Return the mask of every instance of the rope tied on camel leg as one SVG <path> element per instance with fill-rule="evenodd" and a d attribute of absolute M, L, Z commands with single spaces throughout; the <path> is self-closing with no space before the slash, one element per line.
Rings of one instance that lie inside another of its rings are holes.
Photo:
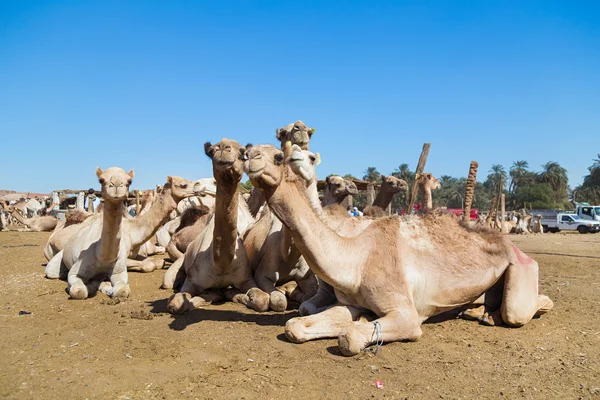
<path fill-rule="evenodd" d="M 378 320 L 373 322 L 374 326 L 374 330 L 371 337 L 371 341 L 376 343 L 366 348 L 365 349 L 365 350 L 373 353 L 373 354 L 377 354 L 377 353 L 383 344 L 384 343 L 383 338 L 383 334 L 381 325 Z"/>

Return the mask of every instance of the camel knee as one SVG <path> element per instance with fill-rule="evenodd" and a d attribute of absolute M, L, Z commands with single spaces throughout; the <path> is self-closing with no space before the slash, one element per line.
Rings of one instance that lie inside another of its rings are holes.
<path fill-rule="evenodd" d="M 281 312 L 286 310 L 287 306 L 287 300 L 285 295 L 279 291 L 278 290 L 274 290 L 270 295 L 270 306 L 273 311 Z"/>
<path fill-rule="evenodd" d="M 295 343 L 303 343 L 307 341 L 305 333 L 305 325 L 301 318 L 293 318 L 288 320 L 285 326 L 285 333 L 286 337 L 290 342 Z"/>
<path fill-rule="evenodd" d="M 301 316 L 305 316 L 312 315 L 317 313 L 317 308 L 315 304 L 309 300 L 302 302 L 299 308 L 299 313 Z"/>

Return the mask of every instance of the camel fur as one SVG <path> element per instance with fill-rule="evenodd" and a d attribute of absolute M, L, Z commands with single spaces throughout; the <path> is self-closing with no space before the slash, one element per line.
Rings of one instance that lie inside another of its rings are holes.
<path fill-rule="evenodd" d="M 408 185 L 406 181 L 392 176 L 387 176 L 381 175 L 382 181 L 380 189 L 372 205 L 366 206 L 363 211 L 364 216 L 381 217 L 385 216 L 387 208 L 391 203 L 395 195 L 400 192 L 408 193 Z"/>

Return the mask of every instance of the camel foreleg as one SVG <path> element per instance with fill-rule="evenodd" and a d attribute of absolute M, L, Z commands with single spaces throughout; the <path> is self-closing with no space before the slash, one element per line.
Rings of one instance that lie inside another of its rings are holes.
<path fill-rule="evenodd" d="M 62 261 L 63 252 L 62 250 L 53 256 L 47 264 L 45 268 L 45 274 L 46 278 L 51 279 L 65 278 L 68 272 L 65 266 Z"/>
<path fill-rule="evenodd" d="M 250 277 L 250 278 L 243 283 L 239 285 L 233 285 L 239 287 L 240 291 L 245 294 L 239 298 L 239 302 L 243 304 L 247 307 L 252 309 L 258 312 L 268 311 L 270 303 L 270 295 L 259 288 L 257 284 L 254 279 Z"/>
<path fill-rule="evenodd" d="M 175 281 L 176 281 L 180 271 L 186 272 L 182 268 L 184 260 L 184 257 L 179 257 L 167 270 L 163 278 L 163 283 L 161 286 L 162 289 L 173 289 L 175 286 Z"/>
<path fill-rule="evenodd" d="M 142 260 L 136 260 L 128 258 L 126 262 L 127 268 L 128 271 L 141 272 L 145 273 L 153 271 L 157 269 L 161 269 L 164 265 L 164 259 L 157 259 L 145 258 Z"/>
<path fill-rule="evenodd" d="M 286 338 L 294 343 L 303 343 L 307 341 L 324 338 L 332 338 L 337 337 L 351 327 L 354 321 L 358 320 L 364 312 L 358 308 L 337 304 L 320 313 L 304 317 L 291 318 L 286 324 L 285 331 Z"/>
<path fill-rule="evenodd" d="M 276 288 L 278 274 L 277 270 L 273 271 L 272 269 L 277 268 L 280 263 L 272 257 L 265 256 L 262 260 L 255 273 L 254 276 L 258 288 L 269 295 L 269 305 L 272 310 L 278 312 L 285 311 L 287 307 L 287 299 L 285 293 Z"/>
<path fill-rule="evenodd" d="M 291 300 L 301 304 L 306 301 L 313 298 L 316 294 L 318 290 L 318 284 L 317 277 L 310 271 L 305 278 L 297 281 L 297 285 L 296 289 L 291 292 L 288 296 Z"/>

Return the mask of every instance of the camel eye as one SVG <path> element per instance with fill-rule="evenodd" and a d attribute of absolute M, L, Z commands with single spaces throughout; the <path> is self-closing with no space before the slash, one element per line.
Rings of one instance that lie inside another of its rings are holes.
<path fill-rule="evenodd" d="M 312 155 L 308 157 L 310 158 L 309 159 L 313 162 L 317 161 L 316 160 L 316 157 Z"/>
<path fill-rule="evenodd" d="M 282 154 L 279 153 L 274 156 L 274 161 L 275 159 L 276 163 L 280 163 L 283 162 L 284 158 Z"/>
<path fill-rule="evenodd" d="M 105 181 L 102 177 L 101 179 L 100 177 L 99 182 L 101 185 L 105 183 Z"/>
<path fill-rule="evenodd" d="M 132 181 L 130 178 L 127 182 L 127 185 L 131 185 Z"/>
<path fill-rule="evenodd" d="M 185 189 L 189 186 L 186 184 L 182 184 L 179 186 L 183 189 Z"/>

